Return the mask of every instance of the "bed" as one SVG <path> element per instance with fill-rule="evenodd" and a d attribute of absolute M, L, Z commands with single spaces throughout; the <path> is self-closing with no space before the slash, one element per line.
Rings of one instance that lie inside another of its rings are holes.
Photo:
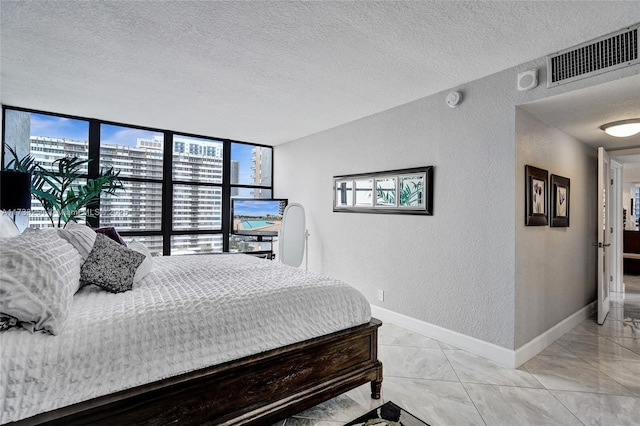
<path fill-rule="evenodd" d="M 96 424 L 271 424 L 370 381 L 372 397 L 379 398 L 382 379 L 382 365 L 377 358 L 377 330 L 381 323 L 371 317 L 369 304 L 359 292 L 339 281 L 268 260 L 244 255 L 228 254 L 179 256 L 153 258 L 153 268 L 129 291 L 113 294 L 89 284 L 75 294 L 63 328 L 54 335 L 29 331 L 16 327 L 0 332 L 0 405 L 0 424 Z"/>

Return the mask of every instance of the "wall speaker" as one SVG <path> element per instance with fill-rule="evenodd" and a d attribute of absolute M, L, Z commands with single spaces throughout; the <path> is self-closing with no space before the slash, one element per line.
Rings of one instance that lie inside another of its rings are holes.
<path fill-rule="evenodd" d="M 519 91 L 525 91 L 530 90 L 538 86 L 538 69 L 533 69 L 518 74 L 517 79 L 517 87 Z"/>

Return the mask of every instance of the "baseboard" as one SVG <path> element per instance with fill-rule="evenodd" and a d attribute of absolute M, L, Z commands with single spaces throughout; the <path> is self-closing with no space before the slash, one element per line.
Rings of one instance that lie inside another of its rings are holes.
<path fill-rule="evenodd" d="M 425 336 L 456 347 L 485 358 L 507 368 L 516 368 L 542 351 L 560 337 L 578 325 L 595 311 L 596 302 L 593 302 L 578 311 L 548 330 L 514 351 L 470 336 L 466 335 L 373 305 L 371 305 L 372 315 L 382 321 L 394 324 Z"/>
<path fill-rule="evenodd" d="M 391 323 L 425 336 L 470 352 L 483 357 L 508 368 L 515 368 L 515 363 L 514 351 L 496 345 L 476 338 L 435 325 L 391 311 L 387 309 L 372 305 L 372 315 L 382 321 Z"/>
<path fill-rule="evenodd" d="M 518 367 L 528 360 L 532 358 L 542 351 L 560 337 L 574 328 L 596 311 L 596 306 L 597 302 L 594 301 L 573 314 L 551 328 L 517 349 L 515 352 L 515 366 Z"/>

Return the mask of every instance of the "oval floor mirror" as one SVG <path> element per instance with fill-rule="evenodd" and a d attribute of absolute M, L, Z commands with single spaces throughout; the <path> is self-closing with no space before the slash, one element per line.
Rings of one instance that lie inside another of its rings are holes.
<path fill-rule="evenodd" d="M 297 267 L 301 265 L 305 249 L 306 234 L 305 216 L 305 212 L 302 205 L 295 203 L 291 203 L 285 208 L 283 216 L 281 228 L 278 236 L 279 258 L 280 262 L 292 266 Z"/>

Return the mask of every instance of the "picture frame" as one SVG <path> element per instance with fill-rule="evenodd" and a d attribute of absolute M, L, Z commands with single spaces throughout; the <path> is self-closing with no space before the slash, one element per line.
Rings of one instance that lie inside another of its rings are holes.
<path fill-rule="evenodd" d="M 354 208 L 366 208 L 373 207 L 373 194 L 374 182 L 372 178 L 368 177 L 364 177 L 360 179 L 356 179 L 353 181 L 354 193 L 354 199 L 353 204 Z"/>
<path fill-rule="evenodd" d="M 525 168 L 525 226 L 547 226 L 549 222 L 548 219 L 548 171 L 534 166 L 526 165 Z"/>
<path fill-rule="evenodd" d="M 412 214 L 433 215 L 433 166 L 348 175 L 334 176 L 333 193 L 334 193 L 333 212 L 372 213 Z"/>
<path fill-rule="evenodd" d="M 550 227 L 569 227 L 570 211 L 570 179 L 568 178 L 552 174 L 550 178 L 551 202 L 551 216 Z"/>

